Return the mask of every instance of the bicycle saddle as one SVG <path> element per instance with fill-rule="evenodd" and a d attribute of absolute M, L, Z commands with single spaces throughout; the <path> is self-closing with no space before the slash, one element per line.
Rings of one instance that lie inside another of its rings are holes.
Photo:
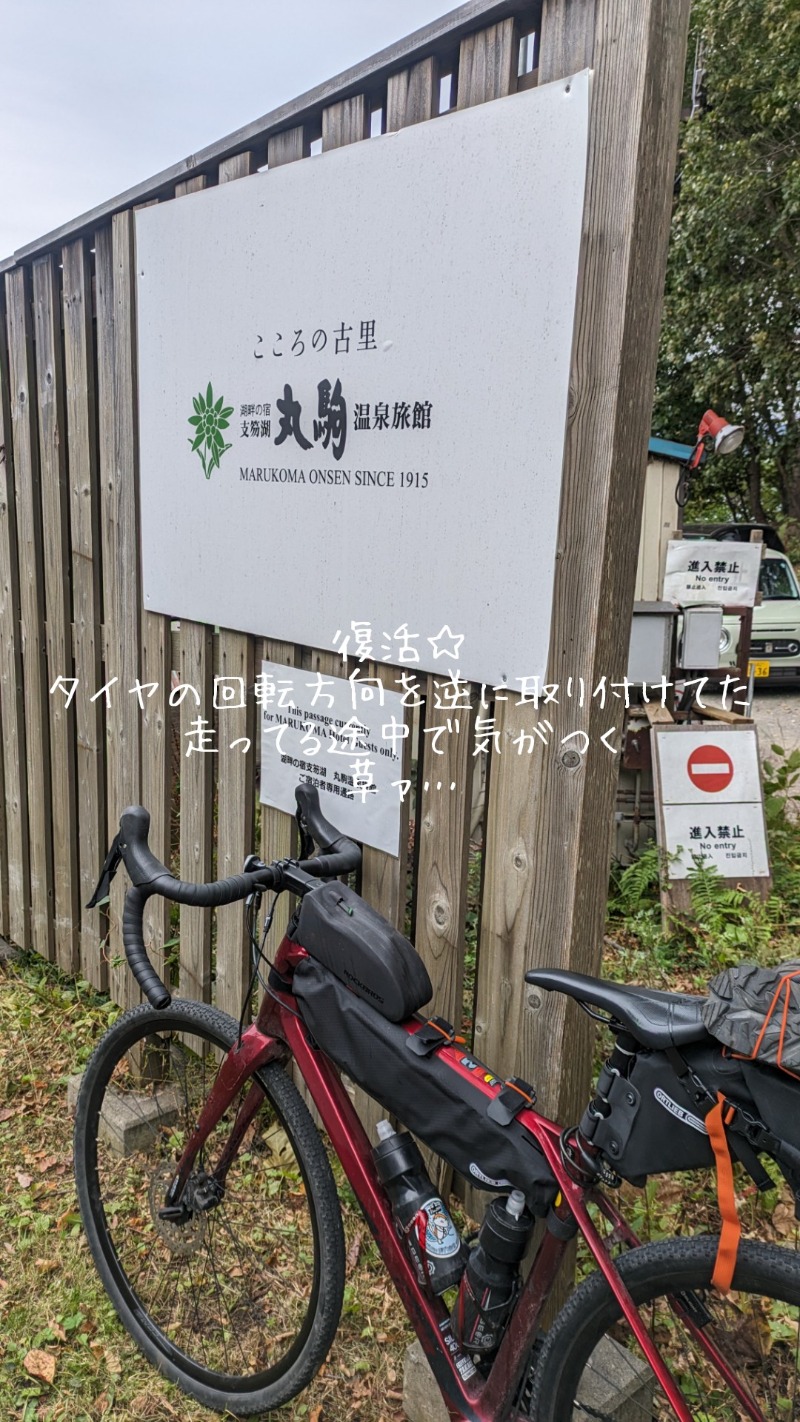
<path fill-rule="evenodd" d="M 564 993 L 581 1003 L 588 1004 L 610 1014 L 613 1019 L 627 1029 L 638 1042 L 657 1051 L 703 1040 L 709 1037 L 701 1016 L 705 998 L 681 993 L 672 993 L 643 987 L 622 985 L 578 973 L 547 969 L 528 971 L 524 980 L 546 990 Z"/>

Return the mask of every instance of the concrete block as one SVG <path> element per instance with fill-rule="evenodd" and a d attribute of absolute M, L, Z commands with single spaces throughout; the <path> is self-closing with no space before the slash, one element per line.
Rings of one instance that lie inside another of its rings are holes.
<path fill-rule="evenodd" d="M 649 1365 L 620 1344 L 607 1337 L 602 1339 L 591 1356 L 576 1399 L 582 1405 L 573 1412 L 574 1422 L 584 1422 L 587 1415 L 613 1418 L 615 1422 L 641 1422 L 641 1418 L 653 1416 L 655 1382 Z"/>
<path fill-rule="evenodd" d="M 653 1415 L 654 1381 L 649 1366 L 613 1340 L 604 1338 L 593 1352 L 581 1383 L 573 1416 L 575 1422 L 586 1422 L 586 1417 L 602 1417 L 614 1422 L 638 1422 Z M 416 1339 L 406 1350 L 404 1366 L 403 1408 L 409 1422 L 449 1422 L 449 1415 L 421 1345 Z"/>
<path fill-rule="evenodd" d="M 152 1149 L 155 1131 L 159 1125 L 171 1125 L 178 1120 L 181 1103 L 181 1098 L 177 1087 L 167 1084 L 156 1093 L 118 1092 L 112 1087 L 107 1090 L 101 1112 L 99 1138 L 107 1144 L 112 1152 L 122 1157 Z M 69 1077 L 67 1088 L 67 1104 L 69 1113 L 74 1115 L 82 1074 Z"/>
<path fill-rule="evenodd" d="M 404 1363 L 403 1394 L 403 1409 L 410 1422 L 450 1422 L 449 1413 L 420 1343 L 416 1338 L 406 1351 Z"/>

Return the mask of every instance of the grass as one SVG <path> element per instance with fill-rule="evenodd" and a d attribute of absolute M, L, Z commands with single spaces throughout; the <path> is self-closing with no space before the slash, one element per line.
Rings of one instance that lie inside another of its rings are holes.
<path fill-rule="evenodd" d="M 15 1422 L 89 1422 L 107 1416 L 118 1422 L 196 1422 L 213 1416 L 163 1380 L 142 1358 L 119 1325 L 97 1277 L 82 1236 L 73 1182 L 70 1121 L 66 1111 L 66 1081 L 84 1066 L 97 1040 L 119 1011 L 83 982 L 72 982 L 34 956 L 0 963 L 0 1167 L 7 1187 L 0 1208 L 0 1418 Z M 767 902 L 724 885 L 706 869 L 694 874 L 694 917 L 662 923 L 658 886 L 661 865 L 655 848 L 612 877 L 604 973 L 620 980 L 699 990 L 718 969 L 748 956 L 766 964 L 794 956 L 800 913 L 800 837 L 790 811 L 800 773 L 800 752 L 788 757 L 776 746 L 767 769 L 766 799 L 774 888 Z M 402 1360 L 412 1333 L 345 1180 L 336 1166 L 348 1245 L 348 1271 L 341 1328 L 330 1355 L 313 1385 L 279 1416 L 311 1422 L 398 1422 L 401 1418 Z M 644 1239 L 719 1228 L 713 1172 L 651 1178 L 643 1192 L 623 1186 L 621 1205 Z M 745 1232 L 797 1248 L 798 1236 L 790 1192 L 781 1186 L 759 1197 L 747 1176 L 739 1176 L 738 1190 Z M 481 853 L 473 848 L 469 859 L 463 1026 L 471 1034 L 481 883 Z"/>
<path fill-rule="evenodd" d="M 67 1079 L 82 1069 L 101 1034 L 117 1015 L 117 1009 L 82 983 L 74 984 L 38 959 L 23 957 L 0 965 L 0 1170 L 7 1187 L 0 1208 L 0 1416 L 4 1422 L 87 1422 L 107 1416 L 117 1422 L 198 1422 L 213 1416 L 160 1377 L 139 1354 L 118 1323 L 97 1276 L 82 1235 L 72 1173 L 71 1124 L 66 1111 Z M 277 1416 L 311 1422 L 340 1422 L 357 1416 L 365 1422 L 400 1422 L 403 1352 L 412 1335 L 347 1183 L 340 1181 L 348 1251 L 348 1273 L 340 1332 L 323 1370 L 307 1392 Z"/>

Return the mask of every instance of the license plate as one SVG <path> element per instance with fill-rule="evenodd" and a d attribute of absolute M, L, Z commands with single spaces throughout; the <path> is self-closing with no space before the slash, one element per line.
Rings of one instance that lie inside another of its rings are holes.
<path fill-rule="evenodd" d="M 770 672 L 770 663 L 766 660 L 757 660 L 748 662 L 748 675 L 752 675 L 756 678 L 765 678 L 769 676 Z"/>

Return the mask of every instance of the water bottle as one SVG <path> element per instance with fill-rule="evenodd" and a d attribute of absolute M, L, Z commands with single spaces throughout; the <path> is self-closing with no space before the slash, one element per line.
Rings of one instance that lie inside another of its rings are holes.
<path fill-rule="evenodd" d="M 466 1249 L 442 1200 L 428 1177 L 420 1151 L 409 1132 L 397 1133 L 386 1119 L 376 1123 L 379 1143 L 372 1151 L 379 1177 L 387 1191 L 395 1219 L 403 1235 L 420 1283 L 429 1285 L 437 1296 L 458 1283 L 466 1265 Z"/>
<path fill-rule="evenodd" d="M 534 1221 L 526 1206 L 523 1192 L 515 1188 L 506 1199 L 494 1199 L 488 1207 L 475 1246 L 471 1250 L 451 1317 L 454 1333 L 465 1352 L 478 1357 L 485 1357 L 495 1352 L 500 1342 L 518 1291 L 519 1283 L 519 1268 Z"/>

